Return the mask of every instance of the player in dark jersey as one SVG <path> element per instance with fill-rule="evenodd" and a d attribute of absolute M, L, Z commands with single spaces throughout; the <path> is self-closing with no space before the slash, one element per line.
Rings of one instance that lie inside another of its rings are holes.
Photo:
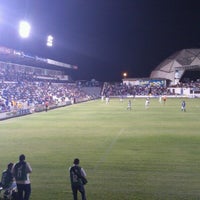
<path fill-rule="evenodd" d="M 181 111 L 186 112 L 186 102 L 183 100 L 181 104 Z"/>

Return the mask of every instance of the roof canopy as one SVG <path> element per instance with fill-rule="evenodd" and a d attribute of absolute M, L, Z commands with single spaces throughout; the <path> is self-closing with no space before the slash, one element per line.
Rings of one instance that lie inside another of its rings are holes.
<path fill-rule="evenodd" d="M 32 56 L 25 53 L 21 51 L 16 50 L 5 47 L 0 46 L 0 61 L 8 62 L 23 65 L 28 65 L 38 67 L 56 68 L 65 69 L 77 69 L 78 67 L 74 65 L 68 64 L 50 59 L 48 58 L 43 58 L 36 56 Z"/>
<path fill-rule="evenodd" d="M 151 73 L 150 78 L 161 78 L 170 80 L 172 84 L 176 84 L 181 78 L 186 70 L 200 70 L 200 49 L 184 49 L 182 50 L 177 52 L 172 55 L 166 59 L 155 68 Z"/>

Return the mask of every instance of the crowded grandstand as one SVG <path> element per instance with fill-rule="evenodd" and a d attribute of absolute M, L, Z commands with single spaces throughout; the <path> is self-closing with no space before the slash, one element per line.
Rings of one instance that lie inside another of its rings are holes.
<path fill-rule="evenodd" d="M 30 56 L 23 52 L 10 49 L 5 47 L 1 47 L 0 50 L 0 112 L 1 113 L 0 118 L 1 119 L 23 115 L 46 110 L 46 106 L 48 103 L 48 109 L 51 109 L 71 104 L 90 100 L 98 97 L 96 91 L 99 93 L 98 89 L 90 91 L 84 90 L 79 83 L 72 81 L 71 77 L 67 73 L 67 69 L 76 70 L 78 66 L 75 66 L 48 59 Z"/>
<path fill-rule="evenodd" d="M 199 69 L 200 62 L 199 58 L 200 50 L 183 50 L 167 59 L 152 71 L 150 78 L 125 78 L 120 82 L 110 83 L 112 82 L 101 83 L 95 80 L 74 81 L 72 77 L 70 77 L 68 71 L 71 70 L 78 70 L 77 66 L 72 65 L 46 58 L 41 58 L 37 56 L 31 56 L 23 52 L 4 47 L 0 47 L 0 120 L 47 110 L 64 106 L 96 99 L 106 96 L 113 97 L 144 97 L 148 96 L 155 97 L 159 97 L 163 95 L 185 97 L 199 97 L 200 89 L 200 83 L 199 79 L 192 81 L 181 81 L 185 71 L 192 69 Z"/>

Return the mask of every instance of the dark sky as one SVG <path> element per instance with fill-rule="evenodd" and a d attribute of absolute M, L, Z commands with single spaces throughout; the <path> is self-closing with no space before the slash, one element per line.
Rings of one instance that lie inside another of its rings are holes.
<path fill-rule="evenodd" d="M 200 48 L 200 0 L 189 0 L 0 0 L 0 45 L 21 50 L 32 55 L 48 58 L 67 63 L 76 65 L 80 68 L 72 74 L 75 79 L 90 79 L 94 78 L 101 81 L 120 81 L 122 78 L 122 72 L 126 71 L 129 77 L 148 77 L 151 71 L 166 58 L 175 52 L 185 48 Z M 18 35 L 18 22 L 22 19 L 27 19 L 31 24 L 32 28 L 30 37 L 27 39 L 21 39 Z M 54 37 L 54 45 L 51 49 L 46 47 L 46 36 L 51 33 Z"/>

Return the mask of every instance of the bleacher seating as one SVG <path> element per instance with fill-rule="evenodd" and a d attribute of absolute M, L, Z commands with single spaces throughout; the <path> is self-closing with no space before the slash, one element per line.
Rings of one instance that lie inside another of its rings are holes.
<path fill-rule="evenodd" d="M 16 109 L 24 109 L 38 105 L 44 105 L 47 100 L 50 105 L 54 105 L 59 102 L 68 100 L 72 99 L 76 99 L 75 102 L 85 101 L 92 99 L 97 96 L 89 94 L 80 87 L 75 83 L 70 83 L 63 80 L 59 81 L 55 74 L 55 79 L 52 79 L 53 75 L 46 75 L 45 78 L 37 78 L 40 77 L 44 77 L 41 70 L 37 70 L 37 77 L 35 72 L 29 70 L 29 72 L 18 66 L 5 66 L 5 64 L 0 63 L 0 112 L 7 112 L 12 111 Z"/>

